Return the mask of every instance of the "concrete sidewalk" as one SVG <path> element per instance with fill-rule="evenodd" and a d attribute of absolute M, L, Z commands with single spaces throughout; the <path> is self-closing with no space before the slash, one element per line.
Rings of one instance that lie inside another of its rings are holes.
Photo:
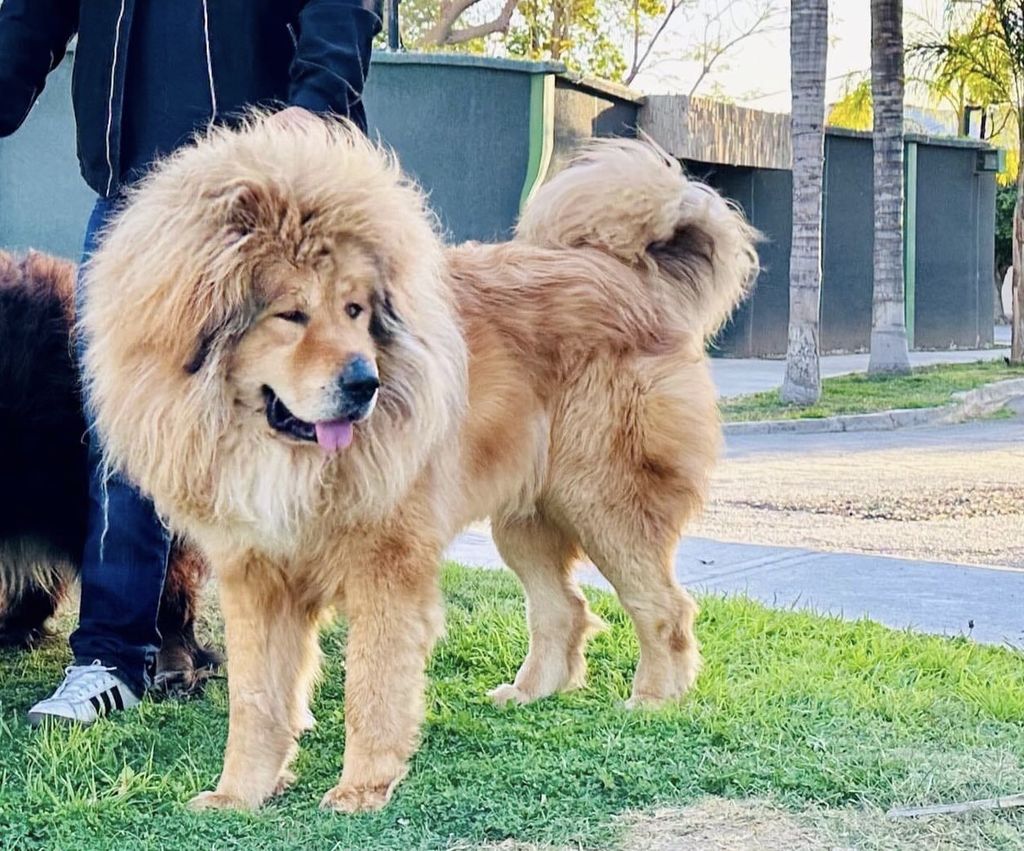
<path fill-rule="evenodd" d="M 815 453 L 847 455 L 859 464 L 855 459 L 858 454 L 878 452 L 884 450 L 904 450 L 961 451 L 968 447 L 971 451 L 991 451 L 995 450 L 1024 451 L 1024 417 L 1002 420 L 979 420 L 949 425 L 935 425 L 892 432 L 859 432 L 814 434 L 795 436 L 788 434 L 762 435 L 733 435 L 726 438 L 726 457 L 733 459 L 752 458 L 757 456 L 806 457 L 812 465 Z M 965 479 L 971 475 L 970 470 L 964 470 Z"/>
<path fill-rule="evenodd" d="M 711 358 L 711 366 L 719 397 L 728 397 L 776 389 L 781 387 L 785 374 L 785 359 L 772 360 L 755 358 Z M 1008 355 L 1009 337 L 1009 326 L 996 326 L 996 348 L 977 350 L 947 351 L 916 351 L 910 353 L 911 364 L 916 367 L 938 364 L 975 362 L 981 360 L 998 360 Z M 869 355 L 864 353 L 848 355 L 827 355 L 821 357 L 821 372 L 822 378 L 867 371 Z"/>
<path fill-rule="evenodd" d="M 1024 650 L 1024 571 L 1000 569 L 745 544 L 726 543 L 690 537 L 682 542 L 676 554 L 676 571 L 681 583 L 698 592 L 746 595 L 771 607 L 807 609 L 851 619 L 867 617 L 895 628 L 908 628 L 941 635 L 968 635 L 979 642 L 1011 645 Z M 475 531 L 462 534 L 449 549 L 446 557 L 468 565 L 492 568 L 504 566 L 489 535 Z M 582 582 L 606 589 L 610 586 L 592 565 L 581 565 L 578 574 Z"/>

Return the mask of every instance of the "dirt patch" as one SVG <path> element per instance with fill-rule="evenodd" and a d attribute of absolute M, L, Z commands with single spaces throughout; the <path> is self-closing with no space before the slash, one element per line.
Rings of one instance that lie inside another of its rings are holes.
<path fill-rule="evenodd" d="M 907 819 L 889 819 L 882 810 L 872 807 L 819 811 L 813 819 L 830 834 L 839 838 L 835 841 L 841 848 L 845 845 L 858 851 L 999 851 L 1020 851 L 1024 837 L 1024 813 L 1018 811 L 986 812 Z"/>
<path fill-rule="evenodd" d="M 914 493 L 903 493 L 898 496 L 880 493 L 859 497 L 822 495 L 817 499 L 784 499 L 765 501 L 737 499 L 732 504 L 749 508 L 790 512 L 798 511 L 868 520 L 894 520 L 906 522 L 1024 515 L 1024 486 L 991 486 L 965 484 L 944 490 L 922 487 Z"/>
<path fill-rule="evenodd" d="M 812 807 L 800 813 L 789 812 L 764 800 L 735 800 L 707 797 L 692 805 L 625 814 L 618 820 L 623 834 L 609 848 L 617 851 L 893 851 L 1017 851 L 1024 846 L 1024 811 L 986 812 L 918 819 L 891 819 L 877 806 L 834 808 Z M 500 843 L 476 844 L 456 843 L 448 851 L 583 851 L 584 846 L 563 847 L 506 840 Z"/>
<path fill-rule="evenodd" d="M 664 807 L 649 811 L 628 813 L 619 817 L 620 838 L 609 847 L 615 851 L 824 851 L 853 851 L 832 843 L 827 833 L 801 823 L 797 817 L 764 801 L 752 800 L 731 800 L 713 797 L 707 797 L 692 805 L 680 807 Z M 580 851 L 585 847 L 573 845 L 568 847 L 526 843 L 511 839 L 484 845 L 454 844 L 448 851 Z"/>
<path fill-rule="evenodd" d="M 760 801 L 738 801 L 709 797 L 689 807 L 660 809 L 647 813 L 636 813 L 622 818 L 628 826 L 621 847 L 625 851 L 806 851 L 837 848 L 823 832 L 800 823 L 792 814 Z"/>
<path fill-rule="evenodd" d="M 707 513 L 691 534 L 722 540 L 923 559 L 1024 568 L 1024 548 L 1018 531 L 1024 519 L 1024 486 L 1020 482 L 1021 456 L 1018 448 L 954 446 L 941 448 L 917 447 L 850 452 L 818 451 L 788 454 L 760 454 L 726 460 L 716 471 Z"/>

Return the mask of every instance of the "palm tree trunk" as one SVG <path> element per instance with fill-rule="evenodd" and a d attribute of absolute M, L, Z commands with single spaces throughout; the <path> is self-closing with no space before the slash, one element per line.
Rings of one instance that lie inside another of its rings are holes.
<path fill-rule="evenodd" d="M 910 372 L 906 327 L 904 281 L 904 70 L 902 17 L 904 0 L 871 0 L 872 54 L 872 92 L 874 108 L 873 161 L 874 193 L 873 304 L 868 373 L 906 374 Z"/>
<path fill-rule="evenodd" d="M 1017 195 L 1013 219 L 1012 258 L 1013 267 L 1011 288 L 1013 312 L 1011 327 L 1011 347 L 1010 362 L 1014 364 L 1024 364 L 1024 286 L 1022 286 L 1022 273 L 1024 273 L 1024 168 L 1019 168 L 1017 178 Z M 1018 106 L 1018 144 L 1024 147 L 1024 108 Z"/>
<path fill-rule="evenodd" d="M 825 85 L 828 29 L 828 0 L 792 0 L 790 29 L 792 106 L 791 125 L 793 165 L 793 220 L 790 265 L 790 302 L 786 376 L 781 392 L 782 401 L 804 405 L 814 404 L 820 397 L 819 326 L 822 267 L 822 193 L 824 158 Z"/>
<path fill-rule="evenodd" d="M 1017 197 L 1013 221 L 1013 250 L 1014 262 L 1011 281 L 1011 289 L 1013 313 L 1011 323 L 1011 346 L 1010 363 L 1015 364 L 1024 364 L 1024 286 L 1022 286 L 1022 258 L 1024 258 L 1024 181 L 1021 176 L 1024 172 L 1023 168 L 1018 178 Z"/>

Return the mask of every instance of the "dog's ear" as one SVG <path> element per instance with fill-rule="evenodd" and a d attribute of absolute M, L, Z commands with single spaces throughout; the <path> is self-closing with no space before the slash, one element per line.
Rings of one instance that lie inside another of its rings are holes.
<path fill-rule="evenodd" d="M 200 371 L 217 345 L 221 340 L 230 336 L 228 330 L 233 323 L 230 316 L 229 318 L 208 330 L 203 331 L 196 342 L 192 355 L 183 367 L 189 375 L 194 375 Z"/>
<path fill-rule="evenodd" d="M 403 326 L 391 295 L 386 289 L 381 288 L 376 290 L 371 297 L 371 316 L 369 326 L 369 332 L 377 346 L 382 349 L 386 348 Z"/>
<path fill-rule="evenodd" d="M 263 307 L 255 283 L 245 300 L 236 303 L 233 309 L 209 320 L 197 337 L 190 356 L 184 365 L 185 372 L 193 376 L 200 371 L 217 349 L 222 348 L 241 338 Z"/>
<path fill-rule="evenodd" d="M 207 360 L 212 349 L 216 338 L 216 333 L 212 332 L 202 336 L 197 342 L 194 352 L 189 360 L 184 366 L 186 373 L 193 375 L 199 372 Z"/>
<path fill-rule="evenodd" d="M 287 206 L 276 186 L 268 181 L 259 181 L 240 179 L 229 183 L 208 197 L 215 220 L 220 222 L 224 229 L 225 243 L 231 245 L 257 232 L 278 229 L 287 212 Z"/>
<path fill-rule="evenodd" d="M 190 355 L 184 364 L 184 370 L 191 375 L 198 373 L 218 347 L 241 336 L 262 307 L 262 300 L 259 290 L 259 281 L 253 278 L 247 264 L 242 257 L 251 236 L 281 231 L 288 211 L 281 195 L 272 183 L 265 181 L 237 180 L 229 183 L 206 196 L 210 217 L 221 228 L 220 249 L 199 285 L 191 309 L 202 314 L 200 327 Z"/>
<path fill-rule="evenodd" d="M 225 225 L 229 234 L 236 239 L 241 239 L 257 231 L 265 221 L 270 207 L 270 201 L 263 189 L 252 184 L 241 184 L 234 189 L 225 200 Z"/>

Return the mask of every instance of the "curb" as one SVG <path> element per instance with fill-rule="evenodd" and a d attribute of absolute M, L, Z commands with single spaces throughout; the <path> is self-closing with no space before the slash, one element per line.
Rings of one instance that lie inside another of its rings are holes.
<path fill-rule="evenodd" d="M 832 417 L 759 421 L 728 423 L 724 425 L 725 436 L 785 434 L 831 433 L 861 431 L 887 431 L 910 427 L 942 423 L 958 423 L 993 413 L 1024 397 L 1024 378 L 991 383 L 969 391 L 962 391 L 952 394 L 953 402 L 943 406 L 913 409 L 898 409 L 864 414 L 842 415 Z"/>
<path fill-rule="evenodd" d="M 962 391 L 952 394 L 955 410 L 953 417 L 955 422 L 990 414 L 1019 399 L 1024 398 L 1024 378 L 1019 379 L 1010 379 L 985 385 L 970 391 Z"/>

